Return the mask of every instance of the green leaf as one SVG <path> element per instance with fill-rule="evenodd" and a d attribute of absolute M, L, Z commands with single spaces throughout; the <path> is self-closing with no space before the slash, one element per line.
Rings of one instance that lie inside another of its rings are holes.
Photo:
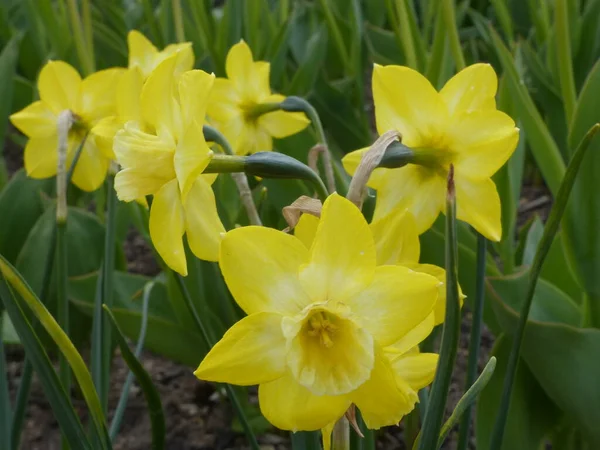
<path fill-rule="evenodd" d="M 565 249 L 578 280 L 586 292 L 600 298 L 600 235 L 599 231 L 600 217 L 600 197 L 596 194 L 600 189 L 600 137 L 596 136 L 590 144 L 590 148 L 582 163 L 579 174 L 573 187 L 573 191 L 567 207 L 563 221 Z M 597 99 L 600 94 L 600 61 L 598 61 L 590 73 L 581 91 L 573 119 L 569 140 L 569 145 L 572 150 L 584 137 L 591 126 L 600 121 L 600 103 Z"/>
<path fill-rule="evenodd" d="M 502 42 L 496 31 L 490 27 L 490 31 L 495 48 L 504 69 L 516 109 L 519 113 L 519 118 L 527 132 L 526 137 L 537 164 L 551 192 L 556 195 L 566 169 L 559 149 L 549 131 L 529 94 L 523 84 L 514 62 L 514 58 Z"/>
<path fill-rule="evenodd" d="M 298 63 L 298 67 L 293 78 L 286 90 L 289 94 L 301 96 L 305 96 L 310 92 L 314 85 L 319 74 L 319 68 L 322 67 L 326 55 L 327 45 L 327 34 L 325 28 L 321 27 L 318 31 L 313 34 L 308 40 L 304 59 Z"/>
<path fill-rule="evenodd" d="M 530 266 L 533 262 L 538 245 L 541 240 L 543 234 L 544 228 L 542 221 L 538 215 L 535 215 L 532 222 L 527 232 L 523 252 L 523 256 L 521 261 L 521 265 Z"/>
<path fill-rule="evenodd" d="M 93 430 L 107 449 L 109 442 L 103 412 L 90 374 L 83 359 L 71 341 L 23 278 L 5 258 L 0 255 L 0 270 L 7 281 L 37 318 L 65 358 L 70 366 L 78 382 L 92 419 Z M 19 330 L 14 316 L 9 312 L 14 325 Z M 23 334 L 19 332 L 19 336 L 23 341 Z"/>
<path fill-rule="evenodd" d="M 92 449 L 75 410 L 61 384 L 50 360 L 47 355 L 42 344 L 32 328 L 9 286 L 5 277 L 0 277 L 0 296 L 24 346 L 28 358 L 31 362 L 37 374 L 42 387 L 63 435 L 72 448 Z"/>
<path fill-rule="evenodd" d="M 398 48 L 394 33 L 388 30 L 366 23 L 365 26 L 365 40 L 371 57 L 374 63 L 382 65 L 398 64 L 402 64 L 404 60 L 402 50 Z"/>
<path fill-rule="evenodd" d="M 0 340 L 6 343 L 13 344 L 20 344 L 20 341 L 15 329 L 6 312 L 7 311 L 3 311 L 0 319 L 3 323 L 2 332 L 0 335 Z"/>
<path fill-rule="evenodd" d="M 147 403 L 150 416 L 152 433 L 152 448 L 156 450 L 164 449 L 166 430 L 165 419 L 162 407 L 160 396 L 149 375 L 136 357 L 130 349 L 117 321 L 110 310 L 104 304 L 104 311 L 111 320 L 122 356 L 129 368 L 135 375 L 139 385 L 143 393 Z"/>
<path fill-rule="evenodd" d="M 3 335 L 7 320 L 7 315 L 5 317 L 1 302 L 0 305 L 0 444 L 4 449 L 12 449 L 11 438 L 11 432 L 12 410 L 7 377 L 8 373 L 5 356 Z"/>
<path fill-rule="evenodd" d="M 51 192 L 53 187 L 53 180 L 35 180 L 27 177 L 24 170 L 19 170 L 0 193 L 0 229 L 0 253 L 11 262 L 15 261 L 30 231 L 44 210 L 42 196 Z"/>
<path fill-rule="evenodd" d="M 571 37 L 569 33 L 569 20 L 567 6 L 567 0 L 556 0 L 555 5 L 555 23 L 557 59 L 559 71 L 558 72 L 562 96 L 567 122 L 570 123 L 574 112 L 577 96 L 573 71 L 571 51 Z"/>
<path fill-rule="evenodd" d="M 561 290 L 580 306 L 583 299 L 583 291 L 581 287 L 577 282 L 574 273 L 573 268 L 564 248 L 564 231 L 559 231 L 556 236 L 553 242 L 541 272 L 541 277 L 547 280 L 551 280 L 552 284 Z"/>
<path fill-rule="evenodd" d="M 11 111 L 13 91 L 13 78 L 15 74 L 18 59 L 19 47 L 21 36 L 16 34 L 3 48 L 0 54 L 0 97 L 2 100 L 0 103 L 0 143 L 4 143 L 10 115 Z"/>
<path fill-rule="evenodd" d="M 548 397 L 534 377 L 527 365 L 522 363 L 518 367 L 511 399 L 507 425 L 502 446 L 502 450 L 528 450 L 540 448 L 548 432 L 557 423 L 560 413 L 557 407 Z M 489 448 L 490 439 L 502 392 L 502 383 L 506 373 L 507 365 L 511 344 L 510 338 L 503 334 L 496 340 L 492 353 L 499 360 L 494 374 L 489 383 L 483 390 L 477 404 L 476 431 L 477 449 L 485 450 Z"/>

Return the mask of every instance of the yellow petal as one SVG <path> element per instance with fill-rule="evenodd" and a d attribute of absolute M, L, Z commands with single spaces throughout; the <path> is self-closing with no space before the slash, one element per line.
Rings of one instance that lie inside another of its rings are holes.
<path fill-rule="evenodd" d="M 112 160 L 117 159 L 113 149 L 113 145 L 114 137 L 119 130 L 124 126 L 117 116 L 110 116 L 102 119 L 92 128 L 90 135 L 95 137 L 97 146 L 107 158 Z"/>
<path fill-rule="evenodd" d="M 241 41 L 232 46 L 227 55 L 226 62 L 226 71 L 228 79 L 245 78 L 248 70 L 253 65 L 253 57 L 249 47 L 244 40 L 239 40 Z"/>
<path fill-rule="evenodd" d="M 188 242 L 193 253 L 200 259 L 210 261 L 218 261 L 219 247 L 221 240 L 221 235 L 226 232 L 218 215 L 214 194 L 212 188 L 202 177 L 198 177 L 192 185 L 191 188 L 184 201 L 185 220 Z"/>
<path fill-rule="evenodd" d="M 263 128 L 272 136 L 276 138 L 284 138 L 297 133 L 305 129 L 310 123 L 310 122 L 303 113 L 293 113 L 282 111 L 274 111 L 260 116 L 258 120 L 258 125 Z"/>
<path fill-rule="evenodd" d="M 383 66 L 375 65 L 373 73 L 373 92 L 377 129 L 380 135 L 390 130 L 395 130 L 401 132 L 403 142 L 410 147 L 421 147 L 431 145 L 432 141 L 444 129 L 447 122 L 448 114 L 447 107 L 440 96 L 428 80 L 415 70 L 401 66 Z"/>
<path fill-rule="evenodd" d="M 133 67 L 125 72 L 120 78 L 117 87 L 117 95 L 116 104 L 117 114 L 122 122 L 126 122 L 132 120 L 137 121 L 141 120 L 140 98 L 143 84 L 143 75 L 138 67 Z"/>
<path fill-rule="evenodd" d="M 88 192 L 94 191 L 102 185 L 107 173 L 110 161 L 97 146 L 93 135 L 88 135 L 72 175 L 72 182 L 81 189 Z M 70 148 L 67 160 L 67 166 L 69 168 L 76 152 L 81 142 L 81 136 L 76 139 L 70 139 Z"/>
<path fill-rule="evenodd" d="M 206 356 L 194 374 L 198 378 L 202 380 L 246 386 L 259 384 L 275 380 L 285 375 L 285 340 L 281 331 L 281 315 L 274 313 L 261 312 L 246 317 L 232 326 Z"/>
<path fill-rule="evenodd" d="M 377 201 L 374 213 L 373 220 L 376 221 L 392 212 L 397 208 L 406 208 L 414 217 L 419 235 L 430 228 L 439 214 L 445 206 L 446 190 L 446 179 L 432 170 L 421 166 L 409 165 L 398 169 L 388 170 L 385 181 L 377 192 Z"/>
<path fill-rule="evenodd" d="M 145 199 L 145 195 L 155 195 L 162 186 L 172 180 L 168 178 L 152 176 L 142 170 L 136 169 L 125 169 L 118 172 L 115 178 L 115 189 L 119 200 L 128 202 L 140 199 Z"/>
<path fill-rule="evenodd" d="M 417 391 L 432 383 L 434 377 L 439 355 L 431 353 L 422 353 L 416 354 L 403 355 L 392 359 L 392 368 L 396 375 L 407 383 L 413 390 Z"/>
<path fill-rule="evenodd" d="M 28 137 L 33 138 L 41 138 L 48 137 L 57 133 L 57 117 L 47 105 L 40 100 L 29 105 L 23 109 L 11 115 L 10 120 L 15 127 Z"/>
<path fill-rule="evenodd" d="M 479 63 L 470 66 L 462 70 L 454 76 L 445 84 L 440 93 L 446 104 L 451 115 L 452 114 L 480 109 L 495 109 L 495 96 L 498 84 L 497 77 L 491 65 L 483 63 Z"/>
<path fill-rule="evenodd" d="M 426 319 L 406 334 L 399 340 L 393 344 L 385 348 L 385 351 L 389 353 L 394 353 L 397 355 L 403 354 L 409 352 L 417 346 L 426 338 L 430 335 L 434 327 L 435 317 L 433 311 Z"/>
<path fill-rule="evenodd" d="M 116 114 L 116 104 L 117 98 L 115 92 L 115 88 L 118 84 L 121 76 L 124 74 L 125 70 L 120 68 L 115 68 L 98 71 L 92 74 L 87 77 L 82 81 L 80 93 L 78 97 L 75 111 L 82 119 L 85 123 L 92 124 L 104 117 L 110 116 Z"/>
<path fill-rule="evenodd" d="M 224 78 L 216 78 L 210 93 L 210 100 L 207 107 L 207 113 L 211 120 L 222 122 L 226 122 L 235 117 L 241 119 L 242 111 L 240 107 L 240 97 L 232 81 Z"/>
<path fill-rule="evenodd" d="M 155 65 L 159 64 L 163 60 L 169 57 L 173 54 L 177 53 L 177 62 L 175 72 L 176 76 L 186 72 L 192 70 L 194 63 L 194 55 L 191 42 L 184 42 L 186 43 L 175 44 L 171 44 L 165 47 L 161 52 L 155 63 Z"/>
<path fill-rule="evenodd" d="M 396 209 L 389 214 L 371 223 L 370 227 L 374 237 L 377 255 L 377 265 L 383 265 L 415 263 L 418 262 L 420 254 L 420 243 L 415 220 L 411 213 L 401 207 Z"/>
<path fill-rule="evenodd" d="M 187 276 L 187 266 L 185 253 L 182 239 L 185 229 L 183 208 L 181 204 L 177 180 L 174 179 L 161 187 L 154 197 L 151 207 L 150 212 L 149 226 L 151 239 L 155 248 L 164 261 L 169 267 L 182 275 Z"/>
<path fill-rule="evenodd" d="M 316 304 L 294 317 L 284 317 L 282 324 L 283 333 L 288 341 L 287 364 L 296 381 L 316 395 L 341 395 L 351 392 L 367 380 L 373 368 L 374 354 L 373 348 L 374 344 L 373 338 L 366 329 L 359 326 L 352 319 L 348 308 L 331 308 L 324 304 Z"/>
<path fill-rule="evenodd" d="M 308 251 L 298 239 L 290 235 L 270 228 L 250 226 L 231 230 L 225 236 L 221 244 L 219 262 L 225 281 L 238 305 L 248 314 L 264 311 L 278 312 L 284 314 L 296 314 L 311 302 L 298 279 L 298 272 L 301 265 L 308 261 Z"/>
<path fill-rule="evenodd" d="M 435 308 L 434 307 L 435 325 L 441 324 L 445 320 L 446 302 L 446 273 L 443 268 L 429 264 L 413 264 L 408 266 L 410 268 L 415 271 L 428 274 L 436 278 L 440 283 L 438 287 L 438 296 Z M 462 307 L 464 296 L 459 285 L 459 296 L 460 306 Z"/>
<path fill-rule="evenodd" d="M 502 235 L 501 214 L 501 208 L 499 196 L 494 183 L 491 179 L 487 179 L 479 181 L 472 181 L 466 178 L 460 176 L 459 172 L 455 172 L 456 199 L 457 209 L 457 218 L 468 223 L 487 238 L 493 241 L 500 241 Z"/>
<path fill-rule="evenodd" d="M 269 63 L 260 61 L 254 63 L 251 48 L 242 40 L 229 50 L 226 61 L 226 70 L 227 76 L 234 84 L 237 90 L 242 96 L 244 100 L 248 101 L 263 102 L 270 94 L 269 78 L 270 68 Z"/>
<path fill-rule="evenodd" d="M 40 138 L 33 138 L 29 139 L 25 147 L 24 154 L 24 163 L 27 175 L 33 178 L 39 179 L 51 177 L 56 175 L 57 171 L 58 154 L 57 150 L 58 140 L 57 135 L 49 135 L 51 136 Z"/>
<path fill-rule="evenodd" d="M 307 389 L 296 382 L 291 375 L 287 374 L 277 380 L 259 385 L 259 403 L 261 411 L 265 418 L 276 427 L 283 430 L 300 431 L 307 431 L 318 430 L 325 427 L 342 416 L 351 404 L 350 400 L 345 396 L 316 396 Z"/>
<path fill-rule="evenodd" d="M 519 131 L 514 122 L 507 114 L 496 110 L 481 110 L 468 113 L 460 114 L 453 119 L 450 134 L 451 148 L 455 150 L 454 162 L 457 169 L 463 177 L 479 180 L 489 178 L 501 168 L 515 150 L 519 139 Z"/>
<path fill-rule="evenodd" d="M 201 125 L 196 122 L 192 122 L 187 127 L 178 143 L 174 157 L 174 166 L 180 188 L 182 199 L 185 201 L 189 191 L 197 178 L 207 166 L 211 159 L 213 153 L 206 143 Z"/>
<path fill-rule="evenodd" d="M 309 250 L 311 247 L 315 237 L 319 222 L 319 218 L 311 214 L 302 214 L 299 220 L 294 229 L 294 234 Z"/>
<path fill-rule="evenodd" d="M 177 115 L 180 111 L 174 96 L 176 86 L 174 74 L 177 62 L 177 55 L 173 55 L 158 65 L 150 75 L 143 86 L 140 98 L 140 102 L 142 114 L 144 121 L 156 130 L 156 134 L 165 139 L 169 136 L 173 139 L 179 138 L 177 133 L 180 124 Z"/>
<path fill-rule="evenodd" d="M 175 147 L 173 143 L 165 140 L 155 135 L 144 132 L 136 122 L 129 122 L 124 125 L 123 129 L 119 130 L 115 136 L 113 144 L 113 148 L 118 162 L 123 168 L 130 168 L 145 172 L 148 177 L 173 179 L 176 176 L 173 163 Z"/>
<path fill-rule="evenodd" d="M 372 283 L 366 288 L 350 298 L 345 302 L 357 316 L 361 318 L 362 324 L 374 337 L 380 345 L 387 346 L 397 341 L 423 321 L 432 312 L 437 300 L 439 281 L 431 276 L 415 272 L 401 266 L 379 266 L 376 270 Z"/>
<path fill-rule="evenodd" d="M 155 66 L 154 61 L 158 54 L 158 50 L 143 34 L 136 30 L 131 30 L 128 35 L 129 61 L 129 68 L 138 67 L 142 72 L 144 78 L 148 77 Z"/>
<path fill-rule="evenodd" d="M 40 98 L 43 102 L 47 104 L 52 111 L 57 114 L 64 110 L 74 110 L 79 93 L 81 84 L 81 78 L 77 71 L 70 65 L 62 61 L 49 61 L 41 70 L 38 81 L 38 87 Z"/>
<path fill-rule="evenodd" d="M 377 429 L 386 426 L 398 424 L 402 417 L 412 410 L 418 398 L 417 393 L 396 377 L 390 362 L 381 349 L 376 350 L 375 364 L 369 380 L 359 387 L 356 391 L 349 395 L 360 411 L 368 429 Z"/>
<path fill-rule="evenodd" d="M 334 193 L 327 198 L 323 206 L 321 216 L 315 239 L 311 248 L 310 263 L 302 270 L 301 277 L 313 300 L 318 302 L 327 301 L 338 301 L 343 302 L 352 294 L 368 285 L 372 279 L 374 274 L 376 258 L 374 242 L 370 229 L 360 210 L 348 200 Z"/>
<path fill-rule="evenodd" d="M 363 155 L 370 147 L 365 148 L 354 151 L 347 154 L 343 157 L 342 162 L 344 168 L 350 175 L 354 175 L 361 161 Z M 368 186 L 374 189 L 379 189 L 385 181 L 386 175 L 389 171 L 389 169 L 383 168 L 377 168 L 372 172 L 368 181 Z"/>
<path fill-rule="evenodd" d="M 215 80 L 214 74 L 209 74 L 201 70 L 193 70 L 182 74 L 179 80 L 179 95 L 182 114 L 183 126 L 196 122 L 202 127 L 205 117 L 207 105 L 210 93 Z"/>

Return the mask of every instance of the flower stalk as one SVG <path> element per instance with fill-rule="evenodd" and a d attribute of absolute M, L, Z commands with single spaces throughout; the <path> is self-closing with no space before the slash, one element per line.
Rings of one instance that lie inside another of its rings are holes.
<path fill-rule="evenodd" d="M 345 415 L 344 415 L 335 423 L 332 434 L 332 450 L 350 450 L 350 429 L 349 422 Z"/>

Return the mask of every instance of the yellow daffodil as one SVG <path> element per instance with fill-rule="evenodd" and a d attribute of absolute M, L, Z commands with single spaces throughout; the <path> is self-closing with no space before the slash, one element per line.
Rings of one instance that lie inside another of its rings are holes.
<path fill-rule="evenodd" d="M 12 123 L 29 138 L 25 148 L 24 162 L 27 173 L 33 178 L 47 178 L 56 175 L 58 154 L 57 147 L 58 143 L 57 122 L 58 115 L 65 110 L 70 110 L 76 119 L 68 134 L 67 168 L 71 164 L 79 146 L 86 135 L 86 140 L 72 177 L 73 184 L 86 191 L 96 190 L 102 183 L 105 178 L 110 161 L 98 148 L 93 128 L 103 118 L 115 114 L 115 102 L 114 89 L 124 69 L 108 69 L 97 72 L 82 80 L 78 72 L 70 65 L 62 61 L 49 61 L 41 70 L 38 81 L 38 88 L 40 99 L 10 117 Z"/>
<path fill-rule="evenodd" d="M 179 58 L 175 69 L 177 74 L 187 71 L 192 69 L 194 64 L 194 56 L 191 42 L 169 45 L 160 51 L 141 33 L 136 30 L 131 30 L 128 35 L 129 63 L 128 68 L 139 68 L 144 79 L 147 79 L 155 68 L 166 59 L 176 53 L 181 53 L 181 57 Z"/>
<path fill-rule="evenodd" d="M 396 363 L 426 336 L 421 325 L 434 309 L 439 282 L 433 277 L 394 265 L 376 267 L 376 248 L 370 228 L 358 208 L 345 198 L 333 194 L 325 201 L 313 244 L 309 250 L 297 237 L 266 227 L 247 227 L 235 229 L 226 234 L 221 244 L 219 263 L 226 282 L 237 303 L 249 315 L 232 327 L 207 355 L 194 374 L 200 379 L 242 385 L 259 384 L 259 402 L 263 415 L 278 428 L 289 430 L 317 430 L 326 427 L 344 414 L 352 403 L 359 408 L 368 427 L 375 428 L 398 423 L 404 414 L 413 409 L 422 381 L 430 382 L 435 366 L 435 356 L 416 364 Z"/>
<path fill-rule="evenodd" d="M 202 130 L 208 96 L 215 77 L 199 70 L 188 71 L 176 78 L 176 67 L 179 55 L 175 54 L 158 65 L 143 86 L 140 98 L 141 121 L 128 121 L 114 137 L 114 151 L 118 162 L 123 169 L 115 177 L 115 187 L 119 200 L 130 201 L 149 195 L 154 195 L 150 213 L 150 233 L 154 246 L 167 265 L 183 275 L 188 273 L 182 237 L 186 234 L 189 245 L 194 254 L 201 259 L 213 261 L 217 260 L 220 236 L 224 229 L 217 212 L 215 200 L 211 185 L 215 176 L 201 174 L 213 155 L 207 145 Z"/>
<path fill-rule="evenodd" d="M 412 148 L 422 164 L 411 164 L 398 169 L 376 168 L 368 184 L 376 190 L 378 195 L 374 218 L 378 219 L 388 214 L 400 203 L 414 215 L 419 233 L 426 231 L 444 209 L 447 173 L 450 164 L 454 165 L 458 218 L 465 221 L 490 240 L 498 241 L 501 237 L 500 202 L 496 187 L 491 177 L 510 157 L 518 142 L 518 130 L 510 117 L 495 108 L 495 97 L 497 88 L 497 76 L 489 64 L 475 64 L 464 69 L 446 83 L 438 93 L 425 77 L 410 68 L 398 66 L 375 66 L 372 81 L 377 129 L 380 135 L 392 129 L 401 133 L 403 143 Z M 364 150 L 359 150 L 344 157 L 344 167 L 353 174 Z"/>
<path fill-rule="evenodd" d="M 271 151 L 273 147 L 272 138 L 283 138 L 302 131 L 310 122 L 303 113 L 276 111 L 260 114 L 257 109 L 263 104 L 278 103 L 286 98 L 282 95 L 271 93 L 269 77 L 270 73 L 270 63 L 262 61 L 254 61 L 250 48 L 243 40 L 230 49 L 226 61 L 227 78 L 216 78 L 208 110 L 209 122 L 224 135 L 230 143 L 236 154 L 242 155 L 262 151 Z"/>
<path fill-rule="evenodd" d="M 377 265 L 400 265 L 415 271 L 428 274 L 439 280 L 437 303 L 432 314 L 432 319 L 428 318 L 423 325 L 431 331 L 435 325 L 439 325 L 444 321 L 446 305 L 446 289 L 445 285 L 446 273 L 443 268 L 430 264 L 419 264 L 420 252 L 420 243 L 415 220 L 409 211 L 401 207 L 396 207 L 392 213 L 372 222 L 369 226 L 374 239 Z M 309 249 L 315 238 L 319 220 L 316 216 L 309 214 L 303 214 L 293 232 Z M 460 295 L 461 302 L 465 298 L 461 290 Z"/>

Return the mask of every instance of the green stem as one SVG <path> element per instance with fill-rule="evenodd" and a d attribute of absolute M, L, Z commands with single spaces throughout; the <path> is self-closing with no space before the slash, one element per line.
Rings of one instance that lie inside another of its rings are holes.
<path fill-rule="evenodd" d="M 185 36 L 183 18 L 181 0 L 172 0 L 172 6 L 174 25 L 177 42 L 181 43 L 185 42 Z"/>
<path fill-rule="evenodd" d="M 65 333 L 69 335 L 69 312 L 68 289 L 68 271 L 67 248 L 67 238 L 66 234 L 67 228 L 66 220 L 56 222 L 56 230 L 57 242 L 56 253 L 57 311 L 57 322 Z M 68 362 L 62 353 L 59 353 L 59 377 L 66 393 L 70 395 L 71 380 L 70 369 Z"/>
<path fill-rule="evenodd" d="M 457 29 L 455 9 L 454 0 L 442 0 L 442 13 L 447 32 L 451 50 L 457 71 L 462 70 L 465 66 L 465 62 Z"/>
<path fill-rule="evenodd" d="M 569 31 L 569 20 L 566 0 L 557 0 L 555 3 L 555 13 L 556 47 L 559 78 L 567 125 L 571 123 L 577 102 L 577 95 L 574 78 L 571 51 L 571 41 Z"/>
<path fill-rule="evenodd" d="M 404 53 L 406 65 L 416 70 L 418 69 L 415 45 L 411 31 L 405 0 L 386 0 L 387 9 L 397 43 L 398 46 L 401 47 Z"/>
<path fill-rule="evenodd" d="M 82 0 L 81 4 L 82 6 L 82 23 L 85 39 L 86 48 L 87 52 L 87 56 L 89 61 L 92 72 L 95 71 L 95 63 L 92 20 L 90 4 L 90 0 Z"/>
<path fill-rule="evenodd" d="M 418 450 L 436 450 L 438 438 L 442 424 L 452 373 L 456 356 L 460 330 L 460 317 L 458 283 L 458 274 L 456 222 L 456 201 L 453 175 L 454 169 L 451 165 L 448 177 L 448 192 L 446 202 L 446 236 L 445 251 L 446 273 L 446 294 L 447 300 L 445 318 L 443 328 L 440 354 L 429 402 L 422 430 L 422 438 L 419 443 Z"/>
<path fill-rule="evenodd" d="M 465 392 L 469 389 L 475 381 L 477 377 L 477 369 L 479 353 L 485 294 L 485 277 L 486 255 L 486 238 L 477 232 L 477 252 L 476 289 L 473 310 L 469 348 L 469 352 L 465 386 Z M 459 437 L 457 446 L 457 450 L 466 450 L 469 438 L 469 432 L 472 412 L 472 408 L 470 405 L 466 410 L 460 422 Z"/>
<path fill-rule="evenodd" d="M 525 298 L 521 308 L 519 320 L 513 339 L 513 343 L 507 366 L 498 414 L 491 439 L 490 450 L 500 450 L 502 443 L 507 420 L 511 394 L 520 356 L 520 352 L 525 330 L 537 283 L 544 261 L 549 251 L 561 221 L 566 205 L 580 166 L 591 141 L 600 129 L 600 124 L 595 124 L 590 129 L 579 144 L 572 157 L 551 209 L 529 273 L 529 283 Z"/>
<path fill-rule="evenodd" d="M 208 349 L 212 348 L 214 343 L 209 334 L 208 331 L 197 312 L 192 300 L 191 296 L 184 282 L 183 278 L 180 274 L 174 273 L 176 279 L 185 303 L 191 316 L 195 323 Z M 225 384 L 224 386 L 228 396 L 232 403 L 248 439 L 251 447 L 254 450 L 260 450 L 259 446 L 253 431 L 247 419 L 237 395 L 231 385 Z"/>
<path fill-rule="evenodd" d="M 84 35 L 82 22 L 77 7 L 76 0 L 67 0 L 71 29 L 74 38 L 77 55 L 84 75 L 88 75 L 94 72 L 94 65 L 92 59 L 92 55 L 87 52 L 86 40 Z"/>
<path fill-rule="evenodd" d="M 332 443 L 331 450 L 350 450 L 350 430 L 349 423 L 346 417 L 342 416 L 335 424 L 332 433 Z"/>

